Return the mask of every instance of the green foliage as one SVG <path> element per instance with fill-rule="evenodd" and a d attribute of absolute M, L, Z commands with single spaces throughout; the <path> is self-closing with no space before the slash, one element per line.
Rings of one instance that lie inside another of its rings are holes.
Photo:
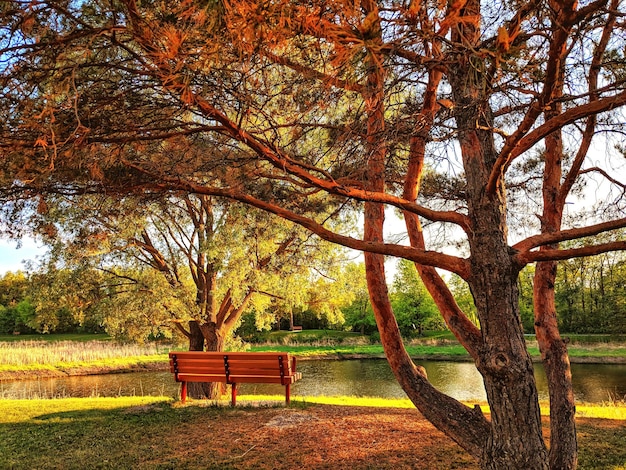
<path fill-rule="evenodd" d="M 351 330 L 369 335 L 377 331 L 377 327 L 369 298 L 365 275 L 365 267 L 363 263 L 351 263 L 345 267 L 344 283 L 343 288 L 348 292 L 352 293 L 352 302 L 342 308 L 346 327 Z"/>
<path fill-rule="evenodd" d="M 518 279 L 519 294 L 520 314 L 525 333 L 529 334 L 534 333 L 534 323 L 533 290 L 533 286 L 534 266 L 526 266 L 520 273 Z"/>
<path fill-rule="evenodd" d="M 425 329 L 434 330 L 444 329 L 445 325 L 434 302 L 422 282 L 413 263 L 407 260 L 400 260 L 397 265 L 397 273 L 393 285 L 392 303 L 398 324 L 402 333 L 405 337 L 422 336 Z"/>
<path fill-rule="evenodd" d="M 35 309 L 28 299 L 25 299 L 14 305 L 7 307 L 0 305 L 0 334 L 26 334 L 36 332 L 35 323 Z"/>
<path fill-rule="evenodd" d="M 594 257 L 578 258 L 559 262 L 555 287 L 555 301 L 560 330 L 564 333 L 586 333 L 625 334 L 626 328 L 626 257 L 623 253 L 615 252 Z M 522 270 L 519 276 L 520 302 L 520 313 L 526 333 L 534 333 L 533 293 L 533 284 L 534 268 L 530 266 Z M 567 246 L 583 246 L 571 243 Z"/>
<path fill-rule="evenodd" d="M 624 300 L 626 295 L 626 257 L 620 253 L 613 253 L 590 258 L 583 258 L 570 260 L 559 263 L 557 274 L 556 296 L 557 308 L 561 328 L 566 332 L 581 333 L 626 333 L 626 304 Z"/>
<path fill-rule="evenodd" d="M 448 285 L 455 298 L 457 303 L 461 309 L 475 325 L 479 326 L 479 322 L 473 297 L 467 283 L 460 277 L 454 274 L 449 277 Z"/>

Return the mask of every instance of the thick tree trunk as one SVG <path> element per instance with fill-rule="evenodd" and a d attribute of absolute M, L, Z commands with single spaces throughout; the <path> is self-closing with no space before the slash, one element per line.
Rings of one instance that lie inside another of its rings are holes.
<path fill-rule="evenodd" d="M 189 321 L 190 332 L 189 341 L 189 351 L 204 351 L 206 343 L 206 351 L 219 351 L 223 350 L 223 342 L 217 332 L 214 325 L 201 324 L 196 321 Z M 217 399 L 224 395 L 225 391 L 225 386 L 221 383 L 200 383 L 190 382 L 188 385 L 188 396 L 197 399 Z"/>
<path fill-rule="evenodd" d="M 513 253 L 507 244 L 506 200 L 501 174 L 497 175 L 496 185 L 491 188 L 490 183 L 498 155 L 493 136 L 493 117 L 489 102 L 490 85 L 486 62 L 472 49 L 480 42 L 480 1 L 468 0 L 459 13 L 469 20 L 452 31 L 452 41 L 466 47 L 463 52 L 454 52 L 450 57 L 457 65 L 447 71 L 455 103 L 454 112 L 467 182 L 466 193 L 468 216 L 471 226 L 468 232 L 471 272 L 468 280 L 476 306 L 481 328 L 482 344 L 477 352 L 476 365 L 482 375 L 491 411 L 490 431 L 481 460 L 481 468 L 503 470 L 517 469 L 534 470 L 548 470 L 548 453 L 542 434 L 540 411 L 532 362 L 526 347 L 519 311 L 518 284 L 519 267 L 513 263 Z"/>
<path fill-rule="evenodd" d="M 548 469 L 548 454 L 542 434 L 540 411 L 532 361 L 526 347 L 519 311 L 518 267 L 513 264 L 511 251 L 507 245 L 505 198 L 501 191 L 491 195 L 485 193 L 484 187 L 479 184 L 473 187 L 468 185 L 469 203 L 468 210 L 472 223 L 470 240 L 471 258 L 471 270 L 470 285 L 474 298 L 481 327 L 483 345 L 478 355 L 477 366 L 483 378 L 491 413 L 491 432 L 483 454 L 482 465 L 484 469 Z M 481 142 L 481 136 L 476 130 L 468 130 L 464 156 L 466 171 L 474 174 L 468 175 L 468 181 L 486 182 L 490 166 L 491 142 L 486 139 Z M 487 111 L 481 110 L 483 116 Z"/>
<path fill-rule="evenodd" d="M 482 375 L 491 411 L 491 430 L 482 460 L 482 467 L 486 469 L 548 469 L 548 453 L 542 435 L 540 411 L 532 361 L 527 351 L 518 309 L 517 274 L 507 261 L 506 251 L 499 250 L 504 257 L 494 262 L 495 246 L 491 250 L 487 246 L 479 253 L 474 253 L 472 290 L 474 291 L 485 346 L 479 354 L 477 366 Z"/>

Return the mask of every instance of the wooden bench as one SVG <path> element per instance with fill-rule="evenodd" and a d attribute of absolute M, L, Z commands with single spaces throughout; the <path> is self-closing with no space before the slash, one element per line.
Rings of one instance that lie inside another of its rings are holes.
<path fill-rule="evenodd" d="M 169 352 L 170 370 L 174 375 L 176 381 L 181 383 L 181 402 L 186 402 L 187 382 L 223 382 L 231 385 L 231 405 L 236 406 L 237 383 L 273 383 L 285 385 L 286 404 L 290 403 L 290 385 L 301 378 L 301 373 L 296 371 L 296 358 L 291 356 L 287 353 L 227 352 L 216 352 L 186 351 L 184 352 Z"/>

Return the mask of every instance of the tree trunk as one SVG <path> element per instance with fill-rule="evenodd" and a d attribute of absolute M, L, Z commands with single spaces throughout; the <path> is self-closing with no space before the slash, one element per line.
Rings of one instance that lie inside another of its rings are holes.
<path fill-rule="evenodd" d="M 201 324 L 196 321 L 190 321 L 189 324 L 190 331 L 189 344 L 189 351 L 201 351 L 205 350 L 205 343 L 207 351 L 223 351 L 223 342 L 216 331 L 215 324 Z M 217 399 L 224 395 L 225 391 L 225 386 L 221 383 L 202 383 L 190 382 L 188 385 L 188 396 L 197 399 Z"/>
<path fill-rule="evenodd" d="M 548 469 L 548 453 L 542 435 L 540 411 L 531 358 L 527 351 L 519 314 L 516 271 L 504 259 L 493 264 L 493 251 L 485 248 L 481 254 L 474 253 L 472 290 L 476 292 L 475 297 L 485 347 L 480 351 L 477 366 L 482 375 L 491 411 L 491 429 L 481 464 L 484 469 Z"/>
<path fill-rule="evenodd" d="M 565 341 L 561 338 L 558 329 L 554 290 L 557 262 L 542 262 L 537 265 L 534 284 L 534 295 L 535 329 L 549 388 L 551 440 L 550 453 L 550 468 L 561 470 L 575 469 L 577 465 L 577 444 L 575 419 L 575 403 L 569 358 Z"/>
<path fill-rule="evenodd" d="M 494 126 L 490 102 L 490 89 L 487 65 L 481 56 L 473 52 L 480 39 L 480 1 L 470 0 L 460 10 L 461 16 L 471 19 L 454 29 L 452 36 L 453 42 L 469 46 L 462 52 L 454 52 L 449 56 L 457 65 L 447 71 L 455 103 L 454 112 L 467 184 L 466 191 L 468 218 L 472 224 L 467 233 L 471 252 L 469 283 L 476 307 L 481 329 L 482 344 L 477 351 L 476 366 L 482 375 L 491 412 L 490 432 L 481 457 L 481 468 L 503 470 L 517 469 L 534 470 L 548 470 L 548 453 L 542 434 L 540 411 L 532 361 L 526 347 L 519 309 L 518 267 L 513 262 L 513 254 L 508 245 L 506 202 L 502 174 L 498 175 L 496 186 L 491 187 L 490 182 L 498 156 L 492 130 Z"/>

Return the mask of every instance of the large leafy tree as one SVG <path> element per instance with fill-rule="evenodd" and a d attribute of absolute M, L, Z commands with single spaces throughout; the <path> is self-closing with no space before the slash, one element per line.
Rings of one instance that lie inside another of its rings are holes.
<path fill-rule="evenodd" d="M 189 350 L 221 351 L 232 341 L 233 333 L 244 312 L 252 310 L 258 316 L 270 316 L 280 307 L 291 309 L 315 302 L 306 294 L 313 267 L 323 272 L 332 265 L 337 253 L 333 246 L 313 238 L 303 229 L 265 212 L 227 200 L 204 195 L 192 195 L 184 192 L 163 197 L 126 197 L 117 199 L 102 195 L 49 197 L 45 210 L 37 215 L 55 229 L 48 235 L 51 265 L 63 264 L 68 272 L 77 274 L 80 279 L 59 292 L 60 298 L 47 292 L 39 308 L 41 317 L 47 304 L 60 302 L 84 310 L 88 291 L 95 292 L 91 303 L 96 302 L 111 333 L 124 336 L 152 334 L 173 327 L 189 339 Z M 215 397 L 220 392 L 220 386 L 194 387 L 190 390 L 194 395 Z M 83 279 L 88 273 L 99 274 L 96 278 Z M 329 304 L 320 299 L 320 306 Z"/>
<path fill-rule="evenodd" d="M 405 392 L 424 415 L 487 468 L 575 468 L 577 461 L 574 404 L 566 345 L 559 335 L 554 292 L 557 261 L 626 248 L 625 240 L 597 241 L 583 247 L 560 249 L 558 243 L 626 227 L 620 154 L 610 151 L 602 165 L 594 163 L 592 143 L 601 135 L 610 149 L 612 136 L 619 137 L 624 121 L 624 8 L 619 0 L 501 2 L 470 0 L 436 1 L 224 1 L 122 2 L 4 2 L 2 38 L 2 177 L 7 198 L 48 191 L 182 191 L 230 198 L 266 210 L 304 227 L 327 240 L 364 252 L 369 295 L 389 362 Z M 406 353 L 391 305 L 385 277 L 384 254 L 411 260 L 448 326 L 471 355 L 483 377 L 491 410 L 490 419 L 432 388 L 424 372 Z M 519 309 L 518 272 L 534 262 L 534 325 L 548 379 L 551 405 L 550 451 L 543 438 L 532 363 L 524 341 Z M 610 185 L 611 210 L 596 210 L 606 218 L 575 226 L 564 218 L 567 199 L 592 176 Z M 322 200 L 336 208 L 362 207 L 364 232 L 360 238 L 335 229 L 310 210 Z M 480 324 L 476 327 L 455 301 L 436 269 L 452 271 L 469 285 Z M 385 205 L 402 210 L 409 238 L 408 245 L 384 240 Z M 176 139 L 220 151 L 168 154 L 168 143 Z M 518 212 L 520 198 L 526 193 L 539 218 Z M 526 232 L 508 234 L 512 223 L 522 221 Z M 449 255 L 445 241 L 461 251 Z M 213 171 L 213 181 L 201 176 Z"/>
<path fill-rule="evenodd" d="M 165 197 L 127 197 L 119 199 L 98 195 L 49 198 L 45 213 L 37 215 L 55 228 L 54 235 L 48 235 L 51 264 L 99 270 L 105 278 L 99 281 L 111 311 L 123 310 L 122 316 L 132 317 L 131 311 L 143 311 L 153 325 L 174 324 L 190 341 L 190 349 L 220 351 L 244 311 L 251 308 L 260 315 L 271 305 L 281 302 L 291 307 L 307 305 L 306 286 L 311 269 L 315 266 L 322 272 L 332 264 L 337 251 L 313 238 L 304 230 L 279 218 L 234 202 L 209 196 L 178 193 Z M 299 284 L 302 295 L 285 295 Z"/>

